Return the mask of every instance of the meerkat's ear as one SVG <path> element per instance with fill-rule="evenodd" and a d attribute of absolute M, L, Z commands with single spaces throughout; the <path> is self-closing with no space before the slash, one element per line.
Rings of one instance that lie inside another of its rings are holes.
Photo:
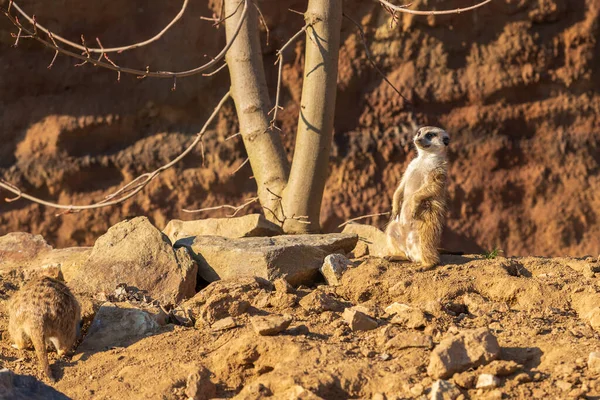
<path fill-rule="evenodd" d="M 445 146 L 448 146 L 450 141 L 450 138 L 448 136 L 444 136 L 446 137 L 443 137 L 443 142 Z"/>

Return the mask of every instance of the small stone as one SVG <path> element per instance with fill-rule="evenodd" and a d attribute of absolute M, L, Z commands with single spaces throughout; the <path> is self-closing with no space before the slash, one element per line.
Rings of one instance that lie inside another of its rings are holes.
<path fill-rule="evenodd" d="M 470 371 L 454 374 L 453 379 L 454 383 L 459 386 L 465 389 L 471 389 L 475 388 L 477 376 L 474 372 Z"/>
<path fill-rule="evenodd" d="M 345 321 L 349 324 L 350 328 L 354 331 L 365 331 L 375 329 L 378 325 L 376 321 L 364 313 L 354 308 L 346 308 L 342 316 Z"/>
<path fill-rule="evenodd" d="M 299 305 L 308 312 L 313 313 L 320 313 L 326 311 L 340 311 L 343 309 L 343 305 L 339 302 L 330 296 L 318 289 L 317 289 L 307 295 L 299 301 Z"/>
<path fill-rule="evenodd" d="M 461 394 L 460 390 L 456 386 L 450 382 L 445 380 L 438 380 L 434 382 L 431 388 L 430 397 L 431 400 L 456 400 Z"/>
<path fill-rule="evenodd" d="M 571 383 L 561 380 L 557 380 L 555 383 L 557 387 L 561 389 L 563 391 L 569 391 L 571 390 L 573 386 Z"/>
<path fill-rule="evenodd" d="M 288 328 L 292 321 L 292 316 L 286 314 L 282 316 L 277 315 L 261 316 L 256 316 L 251 318 L 251 322 L 254 329 L 257 333 L 263 336 L 270 336 L 275 335 L 283 331 Z"/>
<path fill-rule="evenodd" d="M 290 294 L 295 292 L 293 288 L 286 280 L 282 278 L 278 278 L 273 282 L 276 293 L 277 292 Z"/>
<path fill-rule="evenodd" d="M 231 329 L 236 327 L 237 325 L 235 321 L 232 317 L 227 317 L 222 319 L 221 319 L 212 324 L 211 329 L 214 331 L 221 331 Z"/>
<path fill-rule="evenodd" d="M 433 348 L 433 340 L 431 336 L 418 332 L 402 332 L 397 334 L 387 342 L 385 346 L 386 350 L 391 349 L 395 349 L 399 350 L 409 348 L 424 348 L 429 349 Z"/>
<path fill-rule="evenodd" d="M 424 390 L 424 389 L 423 385 L 419 384 L 417 384 L 413 386 L 410 388 L 411 395 L 412 394 L 417 397 L 423 394 Z"/>
<path fill-rule="evenodd" d="M 428 365 L 427 373 L 434 378 L 446 378 L 451 376 L 455 373 L 464 371 L 470 368 L 475 368 L 488 363 L 496 359 L 500 354 L 500 347 L 496 338 L 485 328 L 462 331 L 455 336 L 442 340 L 431 353 L 429 367 Z"/>
<path fill-rule="evenodd" d="M 589 354 L 588 361 L 588 369 L 592 372 L 596 373 L 600 373 L 600 352 L 592 352 Z"/>
<path fill-rule="evenodd" d="M 197 400 L 206 400 L 214 398 L 216 395 L 217 389 L 215 384 L 210 379 L 210 372 L 202 366 L 198 371 L 190 374 L 187 379 L 185 393 L 188 399 Z"/>
<path fill-rule="evenodd" d="M 386 400 L 386 398 L 384 394 L 380 393 L 375 393 L 371 398 L 371 400 Z"/>
<path fill-rule="evenodd" d="M 494 375 L 490 374 L 480 374 L 477 380 L 476 387 L 478 389 L 483 389 L 494 388 L 498 387 L 500 383 L 500 379 Z"/>
<path fill-rule="evenodd" d="M 387 361 L 391 359 L 391 355 L 387 353 L 383 353 L 378 357 L 383 361 Z"/>
<path fill-rule="evenodd" d="M 409 305 L 398 303 L 394 303 L 388 307 L 384 310 L 389 314 L 393 314 L 394 316 L 391 321 L 394 324 L 402 325 L 412 329 L 417 329 L 425 327 L 427 323 L 427 320 L 424 313 L 420 310 L 416 308 L 408 306 Z"/>
<path fill-rule="evenodd" d="M 498 376 L 505 376 L 510 375 L 522 368 L 522 366 L 513 361 L 497 360 L 493 361 L 482 369 L 482 373 L 492 374 Z"/>
<path fill-rule="evenodd" d="M 324 262 L 320 270 L 326 281 L 328 285 L 333 286 L 337 286 L 341 284 L 341 279 L 344 273 L 348 268 L 352 264 L 350 260 L 341 254 L 332 254 L 325 257 Z"/>

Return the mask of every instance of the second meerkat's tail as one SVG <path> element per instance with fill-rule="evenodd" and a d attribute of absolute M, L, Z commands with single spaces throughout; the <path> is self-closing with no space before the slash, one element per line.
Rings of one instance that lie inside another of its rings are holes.
<path fill-rule="evenodd" d="M 45 337 L 42 323 L 39 323 L 31 329 L 31 334 L 30 338 L 34 347 L 41 369 L 50 380 L 54 382 L 54 377 L 51 370 L 49 365 L 46 344 L 46 339 Z"/>

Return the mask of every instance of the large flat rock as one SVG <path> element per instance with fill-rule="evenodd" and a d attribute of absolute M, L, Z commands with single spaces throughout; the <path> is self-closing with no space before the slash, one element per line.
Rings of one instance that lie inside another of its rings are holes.
<path fill-rule="evenodd" d="M 117 224 L 109 229 L 106 234 L 97 239 L 89 258 L 71 282 L 75 291 L 88 293 L 93 295 L 99 292 L 113 293 L 117 285 L 124 283 L 145 292 L 153 299 L 159 300 L 164 304 L 175 304 L 183 299 L 191 297 L 195 294 L 197 267 L 184 248 L 174 251 L 167 237 L 156 228 L 144 217 L 138 217 Z"/>
<path fill-rule="evenodd" d="M 359 237 L 354 234 L 342 234 L 304 235 L 296 235 L 256 238 L 240 238 L 236 239 L 213 236 L 202 236 L 179 240 L 176 245 L 189 249 L 191 255 L 198 262 L 199 274 L 203 279 L 211 282 L 221 279 L 230 279 L 245 276 L 255 276 L 264 278 L 272 281 L 278 278 L 283 278 L 293 285 L 313 282 L 319 275 L 319 269 L 327 255 L 335 253 L 347 253 L 355 247 Z"/>
<path fill-rule="evenodd" d="M 281 228 L 277 225 L 269 221 L 261 214 L 251 214 L 240 217 L 230 218 L 212 218 L 192 221 L 172 220 L 168 223 L 163 232 L 174 244 L 178 239 L 200 236 L 219 236 L 231 238 L 254 237 L 259 237 L 279 235 L 282 233 Z"/>
<path fill-rule="evenodd" d="M 22 273 L 26 279 L 41 275 L 61 279 L 68 283 L 83 264 L 87 261 L 92 249 L 88 247 L 77 247 L 61 249 L 54 249 L 46 242 L 42 236 L 23 232 L 14 232 L 0 237 L 0 274 L 5 274 L 17 270 Z"/>

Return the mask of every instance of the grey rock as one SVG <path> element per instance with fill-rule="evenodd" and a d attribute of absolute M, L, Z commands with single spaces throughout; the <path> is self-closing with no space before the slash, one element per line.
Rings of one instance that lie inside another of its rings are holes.
<path fill-rule="evenodd" d="M 352 263 L 348 258 L 341 254 L 332 254 L 325 257 L 323 264 L 320 270 L 326 281 L 328 285 L 333 286 L 337 286 L 341 284 L 341 279 L 344 273 Z"/>
<path fill-rule="evenodd" d="M 181 239 L 175 245 L 187 248 L 198 263 L 200 276 L 210 282 L 222 279 L 236 278 L 246 276 L 255 276 L 264 278 L 272 281 L 278 278 L 284 278 L 292 285 L 299 285 L 305 283 L 312 283 L 316 278 L 326 256 L 338 252 L 346 252 L 354 248 L 358 239 L 356 235 L 348 234 L 325 234 L 323 235 L 298 235 L 280 236 L 268 238 L 245 238 L 233 239 L 214 236 L 199 236 L 195 238 Z"/>
<path fill-rule="evenodd" d="M 0 370 L 0 400 L 70 400 L 67 396 L 38 380 L 32 376 L 16 374 L 5 368 Z"/>
<path fill-rule="evenodd" d="M 174 304 L 195 294 L 197 267 L 185 249 L 174 251 L 168 239 L 144 217 L 139 217 L 116 224 L 107 233 L 98 238 L 88 260 L 81 268 L 71 283 L 74 290 L 94 294 L 101 291 L 111 293 L 119 284 L 124 283 L 145 292 L 153 299 L 159 300 L 162 304 Z"/>
<path fill-rule="evenodd" d="M 178 239 L 200 236 L 220 236 L 230 238 L 255 237 L 262 236 L 272 236 L 282 234 L 281 228 L 277 225 L 269 221 L 261 214 L 252 214 L 244 216 L 231 218 L 212 218 L 192 221 L 172 220 L 168 223 L 163 232 L 174 244 Z"/>
<path fill-rule="evenodd" d="M 270 336 L 275 335 L 283 331 L 288 328 L 292 321 L 292 316 L 286 314 L 282 316 L 276 315 L 260 316 L 256 316 L 251 318 L 251 323 L 256 333 L 263 336 Z"/>
<path fill-rule="evenodd" d="M 342 233 L 355 234 L 359 236 L 359 241 L 354 252 L 354 256 L 357 258 L 367 254 L 375 257 L 383 257 L 387 255 L 387 242 L 385 233 L 376 227 L 370 225 L 355 223 L 350 223 L 345 226 Z M 361 246 L 364 250 L 359 251 Z M 366 254 L 364 254 L 366 247 Z"/>
<path fill-rule="evenodd" d="M 429 367 L 428 365 L 427 373 L 434 378 L 447 378 L 451 376 L 455 373 L 464 371 L 470 368 L 475 368 L 488 363 L 498 358 L 500 354 L 500 348 L 495 336 L 491 334 L 487 328 L 479 328 L 481 329 L 468 330 L 461 332 L 455 336 L 450 337 L 441 341 L 431 353 Z"/>
<path fill-rule="evenodd" d="M 133 308 L 129 303 L 109 303 L 107 302 L 100 307 L 84 339 L 77 351 L 86 352 L 102 351 L 114 347 L 126 347 L 145 337 L 149 336 L 155 333 L 159 330 L 159 326 L 152 314 L 141 309 Z"/>

